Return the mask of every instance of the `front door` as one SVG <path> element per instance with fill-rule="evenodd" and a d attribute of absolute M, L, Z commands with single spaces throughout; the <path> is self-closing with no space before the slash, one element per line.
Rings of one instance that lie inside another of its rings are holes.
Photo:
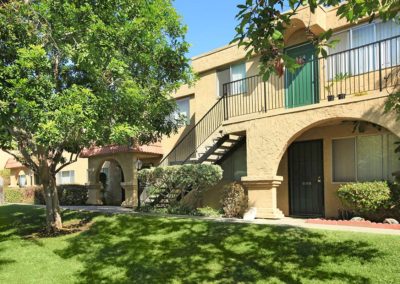
<path fill-rule="evenodd" d="M 316 60 L 314 44 L 308 43 L 295 47 L 286 49 L 286 54 L 297 61 L 297 63 L 302 65 L 293 73 L 287 70 L 285 73 L 285 103 L 287 108 L 291 108 L 301 106 L 317 103 L 319 100 L 317 84 L 317 80 L 318 60 Z"/>
<path fill-rule="evenodd" d="M 312 140 L 314 141 L 296 142 L 289 147 L 289 185 L 290 207 L 290 214 L 297 216 L 324 216 L 323 171 L 323 144 L 322 140 Z"/>

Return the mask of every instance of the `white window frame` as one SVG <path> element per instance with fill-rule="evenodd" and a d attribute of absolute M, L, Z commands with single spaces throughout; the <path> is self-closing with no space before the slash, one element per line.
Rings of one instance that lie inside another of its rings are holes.
<path fill-rule="evenodd" d="M 178 106 L 177 110 L 173 113 L 173 119 L 176 120 L 178 119 L 180 115 L 184 113 L 179 108 L 179 102 L 182 102 L 187 101 L 187 104 L 188 108 L 186 114 L 184 114 L 186 118 L 185 119 L 185 123 L 186 125 L 190 125 L 191 116 L 190 109 L 190 102 L 191 98 L 190 96 L 186 96 L 184 97 L 175 99 L 177 106 Z"/>
<path fill-rule="evenodd" d="M 247 78 L 247 71 L 248 73 L 246 61 L 242 61 L 230 65 L 226 68 L 220 69 L 216 71 L 216 79 L 217 97 L 219 98 L 223 96 L 223 86 L 224 84 L 229 83 L 234 81 L 232 76 L 233 72 L 232 73 L 232 68 L 236 66 L 243 65 L 244 71 L 244 78 L 238 80 L 243 80 L 245 81 L 241 82 L 238 82 L 240 90 L 239 91 L 233 90 L 228 91 L 228 95 L 232 95 L 244 93 L 247 91 L 246 81 L 244 80 L 245 79 Z M 226 71 L 229 70 L 229 81 L 224 83 L 219 82 L 218 73 L 221 72 Z"/>
<path fill-rule="evenodd" d="M 60 171 L 57 175 L 56 179 L 56 183 L 60 185 L 73 184 L 75 183 L 75 171 L 73 170 L 67 170 L 63 171 Z M 69 182 L 64 182 L 63 179 L 67 177 L 63 177 L 63 173 L 69 173 L 68 178 L 69 178 Z"/>
<path fill-rule="evenodd" d="M 355 59 L 354 52 L 359 49 L 351 50 L 354 48 L 353 37 L 353 31 L 372 25 L 373 27 L 373 42 L 369 44 L 377 43 L 377 24 L 384 22 L 380 19 L 379 19 L 371 23 L 365 23 L 340 31 L 333 33 L 332 37 L 342 33 L 348 33 L 349 48 L 350 52 L 343 51 L 340 53 L 345 55 L 348 61 L 349 59 L 348 65 L 345 72 L 350 76 L 356 76 L 371 72 L 375 72 L 379 69 L 379 65 L 376 58 L 379 52 L 377 46 L 372 46 L 372 54 L 373 62 L 369 63 L 367 67 L 363 65 L 362 70 L 359 71 L 360 67 L 355 68 L 354 61 Z M 331 73 L 331 68 L 330 64 L 326 64 L 326 76 L 328 81 L 332 80 L 335 76 L 335 75 L 340 74 L 333 70 Z M 393 64 L 388 64 L 385 59 L 381 62 L 382 68 L 390 68 Z M 381 54 L 384 58 L 386 55 L 384 47 L 381 51 Z M 329 51 L 330 55 L 338 53 Z M 386 41 L 383 38 L 382 41 Z"/>

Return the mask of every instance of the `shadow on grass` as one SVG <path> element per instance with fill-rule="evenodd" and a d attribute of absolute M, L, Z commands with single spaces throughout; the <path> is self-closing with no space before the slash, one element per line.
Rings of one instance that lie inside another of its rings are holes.
<path fill-rule="evenodd" d="M 26 205 L 21 205 L 12 204 L 0 206 L 0 243 L 15 237 L 26 238 L 34 234 L 42 233 L 45 229 L 46 224 L 45 222 L 46 218 L 44 208 Z M 93 218 L 100 214 L 85 212 L 69 211 L 67 210 L 62 213 L 63 224 L 67 224 L 73 220 L 88 222 Z"/>
<path fill-rule="evenodd" d="M 320 281 L 336 281 L 350 283 L 368 283 L 369 279 L 358 273 L 347 273 L 346 269 L 339 271 L 334 268 L 335 264 L 348 261 L 361 265 L 381 256 L 379 251 L 365 241 L 339 240 L 335 238 L 333 232 L 330 236 L 299 228 L 240 224 L 230 224 L 179 219 L 121 215 L 107 218 L 103 217 L 97 218 L 89 230 L 67 240 L 68 247 L 55 252 L 63 258 L 76 258 L 84 265 L 78 277 L 82 283 L 164 283 L 179 282 L 192 283 L 215 282 L 220 283 L 255 282 L 260 280 L 270 282 L 300 283 L 305 280 Z"/>

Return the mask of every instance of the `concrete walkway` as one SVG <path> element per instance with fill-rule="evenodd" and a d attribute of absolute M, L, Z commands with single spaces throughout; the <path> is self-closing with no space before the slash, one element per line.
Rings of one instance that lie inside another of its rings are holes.
<path fill-rule="evenodd" d="M 288 226 L 312 229 L 332 230 L 339 231 L 344 231 L 368 233 L 395 235 L 400 235 L 400 230 L 358 227 L 334 225 L 316 224 L 306 223 L 306 219 L 294 218 L 287 217 L 278 220 L 266 219 L 257 219 L 250 221 L 246 221 L 241 219 L 229 218 L 218 218 L 194 216 L 147 213 L 136 212 L 131 209 L 115 206 L 60 206 L 64 209 L 79 211 L 86 211 L 113 214 L 130 214 L 146 216 L 170 217 L 175 218 L 185 218 L 218 222 L 235 223 L 260 224 L 282 226 Z"/>

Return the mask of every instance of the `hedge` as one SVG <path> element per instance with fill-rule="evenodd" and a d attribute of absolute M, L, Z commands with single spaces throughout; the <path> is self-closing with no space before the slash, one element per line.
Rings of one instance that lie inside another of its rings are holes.
<path fill-rule="evenodd" d="M 88 197 L 88 190 L 86 186 L 84 185 L 74 184 L 71 184 L 67 185 L 61 185 L 57 186 L 57 190 L 60 203 L 60 205 L 85 205 Z M 44 190 L 40 188 L 37 192 L 37 196 L 36 198 L 37 204 L 41 204 L 44 205 L 45 203 L 43 191 Z"/>
<path fill-rule="evenodd" d="M 346 208 L 358 215 L 374 221 L 381 221 L 385 218 L 400 218 L 400 187 L 396 184 L 391 184 L 385 181 L 375 181 L 373 182 L 361 182 L 344 184 L 340 186 L 337 193 L 339 198 Z"/>
<path fill-rule="evenodd" d="M 43 191 L 42 187 L 27 187 L 25 188 L 7 188 L 4 190 L 5 200 L 8 203 L 20 203 L 35 204 L 44 205 L 45 203 Z M 87 200 L 88 194 L 88 190 L 86 186 L 82 185 L 74 184 L 69 185 L 61 185 L 57 186 L 58 195 L 59 197 L 60 205 L 85 205 Z"/>
<path fill-rule="evenodd" d="M 37 204 L 37 191 L 41 189 L 37 187 L 29 187 L 25 188 L 5 188 L 4 190 L 4 194 L 5 202 L 10 203 L 22 203 L 33 204 Z"/>

